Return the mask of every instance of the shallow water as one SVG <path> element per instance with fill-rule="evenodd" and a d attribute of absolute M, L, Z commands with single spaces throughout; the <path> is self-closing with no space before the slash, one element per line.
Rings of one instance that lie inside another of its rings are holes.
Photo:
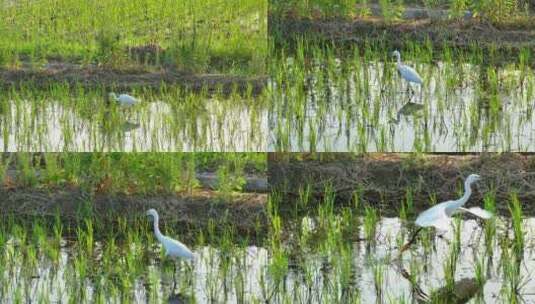
<path fill-rule="evenodd" d="M 178 293 L 182 299 L 193 300 L 199 303 L 247 303 L 264 302 L 269 299 L 270 303 L 302 302 L 319 303 L 345 303 L 349 300 L 360 299 L 362 303 L 412 301 L 417 299 L 416 290 L 428 296 L 445 286 L 445 263 L 451 252 L 454 240 L 454 228 L 444 233 L 430 234 L 430 246 L 426 250 L 420 240 L 398 260 L 400 233 L 407 234 L 407 228 L 399 218 L 381 218 L 376 227 L 374 242 L 368 242 L 362 225 L 355 229 L 356 233 L 337 246 L 330 246 L 328 240 L 316 239 L 318 246 L 298 245 L 297 235 L 305 233 L 314 236 L 319 224 L 315 218 L 304 217 L 301 223 L 292 224 L 301 228 L 291 234 L 284 244 L 288 266 L 279 277 L 272 249 L 253 246 L 218 248 L 207 246 L 193 246 L 195 259 L 191 264 L 184 262 L 178 263 L 176 290 L 172 292 L 172 267 L 168 260 L 163 267 L 159 245 L 152 248 L 143 242 L 128 246 L 119 246 L 113 255 L 109 249 L 118 246 L 95 241 L 93 253 L 84 260 L 81 242 L 63 240 L 59 248 L 59 256 L 55 262 L 43 247 L 30 250 L 18 240 L 10 237 L 0 249 L 0 259 L 4 262 L 0 268 L 0 295 L 6 304 L 28 300 L 50 302 L 75 300 L 82 302 L 120 302 L 125 300 L 143 303 L 159 303 L 177 299 Z M 500 245 L 510 226 L 509 219 L 499 218 L 497 222 L 496 238 L 490 251 L 486 251 L 485 236 L 479 221 L 468 219 L 460 221 L 460 250 L 454 280 L 466 286 L 474 283 L 476 264 L 484 261 L 484 275 L 488 278 L 482 288 L 473 288 L 469 303 L 484 303 L 507 302 L 508 279 L 504 273 L 503 260 L 507 260 L 510 249 L 506 253 Z M 527 303 L 535 301 L 535 281 L 529 279 L 535 268 L 534 239 L 530 237 L 535 231 L 535 217 L 522 221 L 526 238 L 523 256 L 520 266 L 520 295 Z M 415 274 L 415 284 L 411 285 L 406 273 Z M 330 225 L 336 226 L 343 219 L 337 217 Z M 383 280 L 378 284 L 376 278 L 378 273 L 382 273 Z M 37 258 L 34 265 L 28 257 L 33 255 Z M 86 265 L 85 275 L 80 274 L 84 268 L 76 265 Z"/>
<path fill-rule="evenodd" d="M 283 76 L 271 83 L 275 101 L 270 113 L 269 124 L 274 131 L 270 134 L 269 149 L 279 151 L 354 151 L 407 152 L 415 151 L 434 152 L 535 151 L 535 119 L 533 113 L 535 78 L 532 70 L 526 68 L 520 69 L 514 65 L 497 68 L 484 67 L 476 65 L 439 62 L 434 65 L 406 63 L 416 68 L 424 80 L 423 88 L 413 85 L 413 93 L 407 93 L 407 83 L 399 76 L 393 63 L 375 62 L 367 63 L 346 59 L 329 62 L 311 59 L 310 67 L 305 68 L 290 57 L 281 69 Z"/>
<path fill-rule="evenodd" d="M 68 103 L 50 100 L 40 101 L 31 101 L 27 100 L 11 101 L 5 112 L 0 115 L 0 121 L 3 132 L 0 136 L 2 152 L 25 151 L 55 152 L 66 151 L 88 152 L 93 151 L 119 151 L 123 152 L 138 151 L 265 151 L 267 135 L 262 133 L 266 128 L 267 112 L 260 107 L 249 106 L 245 103 L 239 101 L 212 99 L 207 99 L 195 105 L 174 103 L 153 99 L 155 100 L 143 100 L 143 104 L 128 110 L 99 108 L 77 108 Z"/>

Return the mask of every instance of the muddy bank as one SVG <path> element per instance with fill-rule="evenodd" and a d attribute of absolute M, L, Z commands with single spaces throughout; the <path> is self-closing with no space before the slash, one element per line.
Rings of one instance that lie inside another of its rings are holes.
<path fill-rule="evenodd" d="M 260 95 L 265 85 L 267 77 L 263 76 L 238 76 L 219 74 L 191 74 L 174 70 L 149 71 L 129 70 L 116 70 L 93 67 L 83 67 L 75 65 L 56 64 L 40 70 L 28 68 L 18 69 L 0 69 L 0 85 L 5 88 L 17 88 L 25 86 L 44 89 L 59 83 L 65 83 L 73 87 L 98 88 L 103 88 L 128 91 L 134 88 L 154 89 L 159 90 L 162 85 L 172 86 L 176 85 L 195 92 L 205 91 L 210 94 L 220 91 L 224 94 L 229 94 L 234 91 L 244 93 L 250 90 L 253 95 Z"/>
<path fill-rule="evenodd" d="M 12 214 L 18 217 L 54 217 L 58 210 L 63 221 L 74 223 L 80 214 L 89 215 L 105 223 L 113 223 L 120 216 L 132 221 L 137 218 L 145 216 L 145 211 L 151 208 L 157 209 L 165 225 L 171 225 L 182 228 L 202 229 L 207 227 L 210 220 L 218 227 L 232 223 L 238 233 L 255 236 L 257 223 L 260 223 L 260 227 L 267 227 L 266 215 L 264 211 L 267 195 L 247 193 L 235 194 L 228 198 L 222 197 L 213 191 L 201 190 L 190 193 L 146 195 L 132 195 L 101 193 L 91 194 L 75 187 L 69 187 L 50 189 L 23 188 L 12 188 L 0 187 L 0 194 L 2 201 L 2 210 L 0 217 Z"/>
<path fill-rule="evenodd" d="M 507 214 L 511 192 L 516 192 L 526 214 L 535 214 L 535 155 L 510 154 L 468 155 L 428 155 L 415 158 L 409 154 L 371 154 L 363 156 L 356 156 L 351 154 L 335 153 L 330 155 L 322 154 L 322 160 L 313 159 L 311 154 L 270 154 L 268 180 L 273 190 L 280 192 L 286 205 L 296 204 L 300 189 L 309 184 L 313 201 L 318 202 L 323 196 L 326 185 L 331 184 L 336 194 L 336 201 L 341 204 L 350 204 L 355 190 L 360 189 L 362 200 L 385 211 L 386 215 L 391 214 L 398 214 L 401 202 L 406 199 L 407 189 L 411 189 L 414 205 L 418 210 L 428 206 L 430 198 L 435 197 L 437 202 L 459 198 L 457 190 L 461 189 L 464 178 L 471 173 L 479 173 L 484 179 L 478 183 L 467 205 L 482 204 L 483 195 L 493 190 L 496 194 L 496 203 L 499 210 Z"/>
<path fill-rule="evenodd" d="M 438 51 L 447 46 L 462 49 L 469 49 L 474 44 L 484 49 L 489 49 L 502 52 L 505 60 L 507 55 L 513 55 L 523 48 L 535 49 L 535 28 L 532 24 L 527 27 L 504 26 L 499 28 L 488 23 L 473 20 L 463 21 L 444 21 L 427 19 L 388 23 L 379 18 L 370 18 L 346 21 L 340 20 L 312 20 L 270 16 L 269 18 L 271 34 L 278 38 L 275 42 L 279 47 L 285 45 L 295 45 L 296 39 L 305 36 L 309 39 L 345 47 L 355 44 L 363 46 L 365 42 L 378 43 L 386 47 L 404 49 L 407 42 L 423 44 L 428 39 Z"/>

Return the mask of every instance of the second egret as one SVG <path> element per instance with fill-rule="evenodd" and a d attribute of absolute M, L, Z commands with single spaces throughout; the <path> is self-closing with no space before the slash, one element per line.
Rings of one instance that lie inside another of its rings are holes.
<path fill-rule="evenodd" d="M 417 218 L 415 224 L 421 227 L 428 227 L 433 226 L 438 229 L 443 230 L 447 230 L 450 226 L 451 216 L 457 213 L 467 212 L 483 219 L 489 219 L 492 217 L 491 213 L 478 207 L 467 208 L 463 208 L 464 205 L 468 200 L 472 192 L 471 185 L 482 178 L 476 174 L 470 174 L 466 179 L 464 184 L 465 190 L 464 194 L 460 199 L 443 202 L 436 205 L 422 212 Z"/>
<path fill-rule="evenodd" d="M 471 185 L 482 178 L 476 174 L 470 174 L 466 179 L 464 183 L 465 192 L 461 198 L 457 200 L 453 200 L 440 203 L 422 212 L 416 219 L 415 224 L 420 227 L 413 235 L 410 241 L 402 247 L 401 252 L 407 249 L 415 240 L 416 236 L 421 229 L 427 227 L 434 227 L 440 230 L 448 230 L 450 226 L 452 216 L 459 213 L 466 212 L 483 219 L 489 219 L 493 216 L 492 213 L 478 207 L 466 208 L 462 207 L 465 205 L 472 193 Z"/>
<path fill-rule="evenodd" d="M 404 78 L 408 83 L 408 90 L 411 89 L 412 91 L 411 83 L 414 83 L 422 86 L 423 82 L 420 76 L 416 71 L 416 70 L 409 66 L 402 63 L 401 58 L 400 51 L 396 50 L 391 54 L 396 57 L 397 61 L 397 63 L 396 67 L 398 71 L 402 78 Z"/>

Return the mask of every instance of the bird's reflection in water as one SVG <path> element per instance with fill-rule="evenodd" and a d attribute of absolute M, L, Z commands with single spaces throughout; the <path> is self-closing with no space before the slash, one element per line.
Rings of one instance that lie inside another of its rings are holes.
<path fill-rule="evenodd" d="M 415 116 L 419 115 L 419 112 L 424 108 L 424 104 L 416 103 L 409 101 L 399 109 L 396 115 L 396 118 L 391 120 L 390 122 L 398 125 L 401 120 L 401 116 L 405 116 L 406 117 L 411 116 Z"/>
<path fill-rule="evenodd" d="M 399 270 L 400 274 L 409 281 L 412 291 L 417 303 L 451 303 L 460 304 L 468 302 L 482 290 L 480 289 L 475 278 L 464 278 L 454 282 L 454 286 L 446 286 L 435 289 L 428 293 L 424 292 L 423 290 L 416 281 L 410 274 L 409 272 L 400 265 Z"/>
<path fill-rule="evenodd" d="M 123 132 L 129 132 L 136 129 L 140 127 L 140 124 L 138 123 L 126 121 L 126 122 L 123 123 L 122 128 Z"/>
<path fill-rule="evenodd" d="M 179 293 L 177 293 L 169 296 L 168 301 L 169 304 L 186 304 L 193 303 L 193 302 L 190 297 L 184 295 Z"/>

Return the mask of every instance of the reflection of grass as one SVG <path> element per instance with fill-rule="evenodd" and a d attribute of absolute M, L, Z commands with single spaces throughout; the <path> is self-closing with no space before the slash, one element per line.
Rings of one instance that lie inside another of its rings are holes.
<path fill-rule="evenodd" d="M 72 90 L 64 85 L 55 85 L 46 90 L 42 90 L 26 87 L 20 90 L 4 92 L 0 98 L 5 108 L 5 119 L 0 120 L 4 150 L 9 150 L 9 142 L 16 143 L 17 150 L 34 151 L 66 150 L 71 151 L 131 150 L 138 151 L 191 151 L 232 151 L 241 150 L 260 151 L 266 136 L 263 124 L 265 107 L 263 95 L 253 97 L 250 90 L 241 95 L 236 91 L 227 96 L 218 92 L 208 93 L 204 91 L 199 93 L 183 90 L 177 87 L 168 87 L 162 86 L 161 91 L 147 90 L 134 90 L 128 93 L 143 101 L 131 109 L 123 110 L 114 103 L 108 104 L 106 89 L 81 89 Z M 54 132 L 60 132 L 61 141 L 49 140 Z M 128 145 L 125 134 L 133 134 Z"/>
<path fill-rule="evenodd" d="M 326 186 L 322 206 L 306 210 L 311 214 L 304 219 L 288 217 L 277 209 L 279 204 L 288 204 L 287 208 L 304 208 L 297 201 L 279 202 L 279 194 L 270 195 L 268 235 L 258 241 L 263 247 L 253 247 L 251 240 L 241 237 L 232 222 L 210 219 L 204 228 L 178 227 L 168 220 L 162 222 L 161 229 L 166 234 L 185 241 L 196 253 L 196 262 L 186 266 L 186 262 L 177 262 L 177 286 L 181 295 L 221 303 L 237 297 L 247 303 L 274 302 L 347 303 L 375 302 L 376 298 L 395 299 L 396 303 L 411 303 L 417 296 L 415 292 L 426 292 L 433 303 L 466 299 L 480 291 L 485 296 L 496 294 L 495 301 L 513 303 L 519 300 L 526 283 L 525 268 L 520 265 L 513 248 L 510 230 L 499 230 L 495 232 L 503 247 L 493 247 L 493 254 L 502 254 L 497 263 L 485 253 L 484 245 L 464 233 L 473 233 L 472 228 L 463 228 L 460 216 L 455 221 L 454 234 L 451 243 L 437 236 L 431 228 L 424 230 L 421 235 L 427 239 L 428 245 L 415 243 L 415 254 L 405 255 L 401 261 L 391 257 L 398 252 L 397 240 L 405 232 L 404 221 L 396 222 L 403 226 L 382 226 L 392 220 L 387 218 L 379 220 L 379 207 L 368 205 L 365 210 L 364 225 L 376 225 L 377 231 L 368 239 L 361 239 L 361 228 L 354 225 L 353 207 L 332 208 L 333 186 Z M 76 219 L 74 229 L 62 222 L 58 214 L 47 223 L 48 217 L 24 219 L 10 217 L 0 223 L 0 295 L 3 299 L 36 300 L 48 302 L 60 293 L 76 302 L 136 301 L 133 295 L 138 292 L 159 303 L 172 295 L 169 286 L 173 269 L 173 261 L 166 258 L 156 243 L 150 224 L 140 210 L 140 215 L 128 221 L 120 216 L 107 225 L 87 214 L 80 213 Z M 502 292 L 498 294 L 482 288 L 489 273 L 501 284 Z M 472 277 L 477 289 L 471 294 L 472 287 L 458 285 Z M 409 273 L 402 275 L 398 272 L 399 266 L 408 267 Z M 27 289 L 30 282 L 40 282 L 35 289 Z M 218 155 L 208 162 L 222 162 Z M 254 289 L 248 289 L 247 282 L 255 282 Z M 397 288 L 389 288 L 391 282 L 399 283 Z M 208 156 L 201 155 L 199 162 L 203 163 Z M 364 246 L 374 241 L 378 246 Z M 62 281 L 61 286 L 56 286 L 56 281 Z M 320 227 L 314 224 L 323 222 Z"/>
<path fill-rule="evenodd" d="M 272 146 L 274 150 L 340 151 L 404 151 L 423 152 L 448 149 L 452 151 L 462 151 L 487 149 L 495 151 L 526 150 L 529 143 L 521 139 L 533 117 L 530 102 L 533 96 L 535 77 L 528 61 L 530 50 L 523 50 L 517 62 L 504 62 L 497 56 L 489 56 L 484 64 L 481 50 L 475 46 L 462 50 L 445 47 L 439 50 L 409 42 L 402 54 L 404 61 L 418 71 L 424 80 L 424 85 L 413 95 L 403 92 L 407 84 L 398 76 L 394 63 L 381 43 L 369 43 L 364 50 L 356 45 L 347 49 L 299 39 L 297 45 L 284 47 L 269 60 L 274 83 L 271 92 L 271 118 L 275 126 Z"/>
<path fill-rule="evenodd" d="M 98 63 L 120 68 L 134 64 L 133 57 L 137 57 L 143 63 L 174 65 L 182 69 L 187 69 L 199 72 L 246 72 L 261 73 L 267 48 L 266 41 L 266 20 L 267 0 L 206 1 L 165 1 L 145 0 L 141 1 L 109 0 L 93 2 L 40 0 L 41 1 L 11 1 L 0 3 L 0 28 L 2 32 L 0 39 L 0 65 L 17 65 L 23 60 L 32 63 L 38 63 L 54 58 L 83 63 Z"/>

